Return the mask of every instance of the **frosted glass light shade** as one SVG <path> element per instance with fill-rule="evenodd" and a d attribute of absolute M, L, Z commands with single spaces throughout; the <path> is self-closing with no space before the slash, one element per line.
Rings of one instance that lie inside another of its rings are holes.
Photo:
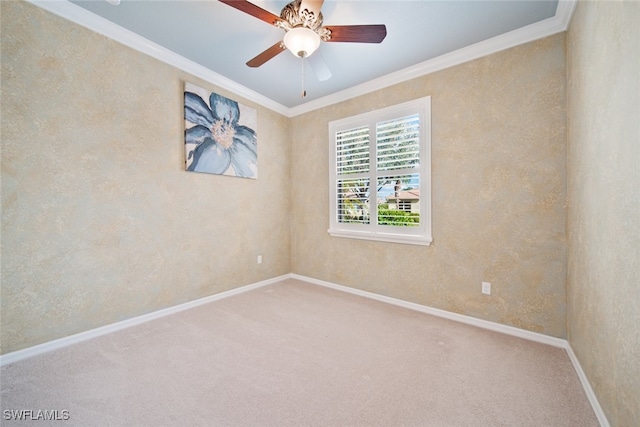
<path fill-rule="evenodd" d="M 288 50 L 298 57 L 308 57 L 320 46 L 320 39 L 319 35 L 310 29 L 305 27 L 296 27 L 287 32 L 284 37 L 284 43 Z"/>

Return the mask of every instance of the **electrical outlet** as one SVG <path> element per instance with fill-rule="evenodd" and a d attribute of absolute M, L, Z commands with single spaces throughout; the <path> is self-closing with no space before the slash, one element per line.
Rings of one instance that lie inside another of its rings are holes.
<path fill-rule="evenodd" d="M 488 295 L 492 294 L 491 293 L 491 284 L 488 282 L 482 282 L 482 293 Z"/>
<path fill-rule="evenodd" d="M 257 264 L 262 264 L 262 255 L 258 255 L 257 258 Z"/>

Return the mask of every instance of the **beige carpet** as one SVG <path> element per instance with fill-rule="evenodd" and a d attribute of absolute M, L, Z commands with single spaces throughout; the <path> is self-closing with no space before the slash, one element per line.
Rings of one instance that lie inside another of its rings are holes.
<path fill-rule="evenodd" d="M 27 425 L 6 420 L 6 410 L 49 410 L 68 411 L 68 421 L 54 421 L 50 425 L 79 426 L 526 426 L 595 426 L 599 425 L 565 350 L 508 336 L 296 280 L 287 280 L 2 367 L 2 425 Z M 42 426 L 50 423 L 39 421 L 28 424 Z"/>

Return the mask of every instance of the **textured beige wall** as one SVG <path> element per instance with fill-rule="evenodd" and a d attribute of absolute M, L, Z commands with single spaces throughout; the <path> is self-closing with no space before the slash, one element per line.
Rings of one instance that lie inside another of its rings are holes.
<path fill-rule="evenodd" d="M 568 154 L 569 233 L 568 280 L 568 338 L 612 426 L 640 426 L 640 2 L 589 2 L 579 3 L 572 19 L 567 38 Z"/>
<path fill-rule="evenodd" d="M 259 180 L 183 172 L 183 80 L 190 81 L 212 90 L 216 88 L 160 62 L 24 2 L 1 2 L 2 113 L 1 176 L 2 215 L 1 233 L 1 344 L 5 353 L 290 272 L 290 229 L 288 221 L 289 151 L 287 118 L 221 91 L 217 92 L 258 108 Z M 265 257 L 262 265 L 255 264 L 258 253 Z"/>
<path fill-rule="evenodd" d="M 291 119 L 259 107 L 260 177 L 257 181 L 182 172 L 182 80 L 208 87 L 206 83 L 23 2 L 2 2 L 2 352 L 8 352 L 291 271 L 309 276 L 555 336 L 565 337 L 565 186 L 564 35 L 554 36 Z M 428 95 L 432 95 L 433 215 L 434 244 L 426 247 L 331 238 L 326 231 L 328 224 L 328 121 Z M 493 296 L 480 295 L 480 281 L 493 283 Z M 266 263 L 256 266 L 256 254 L 263 254 Z"/>
<path fill-rule="evenodd" d="M 296 273 L 401 299 L 559 337 L 565 337 L 565 294 L 566 260 L 565 224 L 566 206 L 565 63 L 564 34 L 559 34 L 293 118 L 291 131 L 292 151 L 292 269 Z M 421 97 L 431 95 L 432 114 L 433 244 L 429 247 L 354 240 L 328 236 L 328 122 L 337 119 Z M 481 281 L 492 282 L 492 296 L 481 295 Z"/>

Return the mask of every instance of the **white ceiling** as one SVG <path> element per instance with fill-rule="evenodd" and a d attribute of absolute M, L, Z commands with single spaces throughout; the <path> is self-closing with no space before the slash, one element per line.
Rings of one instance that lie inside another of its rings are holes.
<path fill-rule="evenodd" d="M 29 0 L 35 4 L 196 74 L 283 113 L 291 115 L 352 96 L 355 88 L 363 93 L 477 57 L 565 30 L 575 1 L 541 0 L 484 0 L 410 1 L 406 0 L 344 1 L 326 0 L 322 8 L 325 25 L 386 24 L 388 37 L 380 44 L 346 43 L 323 43 L 313 56 L 321 58 L 330 69 L 332 78 L 320 82 L 307 62 L 305 69 L 306 98 L 301 97 L 302 73 L 301 60 L 288 52 L 283 52 L 259 68 L 251 68 L 245 65 L 248 60 L 283 38 L 284 31 L 216 0 L 164 0 L 160 1 L 122 0 L 117 7 L 101 0 L 77 0 L 58 2 Z M 252 0 L 254 4 L 276 15 L 287 2 L 282 0 Z"/>

